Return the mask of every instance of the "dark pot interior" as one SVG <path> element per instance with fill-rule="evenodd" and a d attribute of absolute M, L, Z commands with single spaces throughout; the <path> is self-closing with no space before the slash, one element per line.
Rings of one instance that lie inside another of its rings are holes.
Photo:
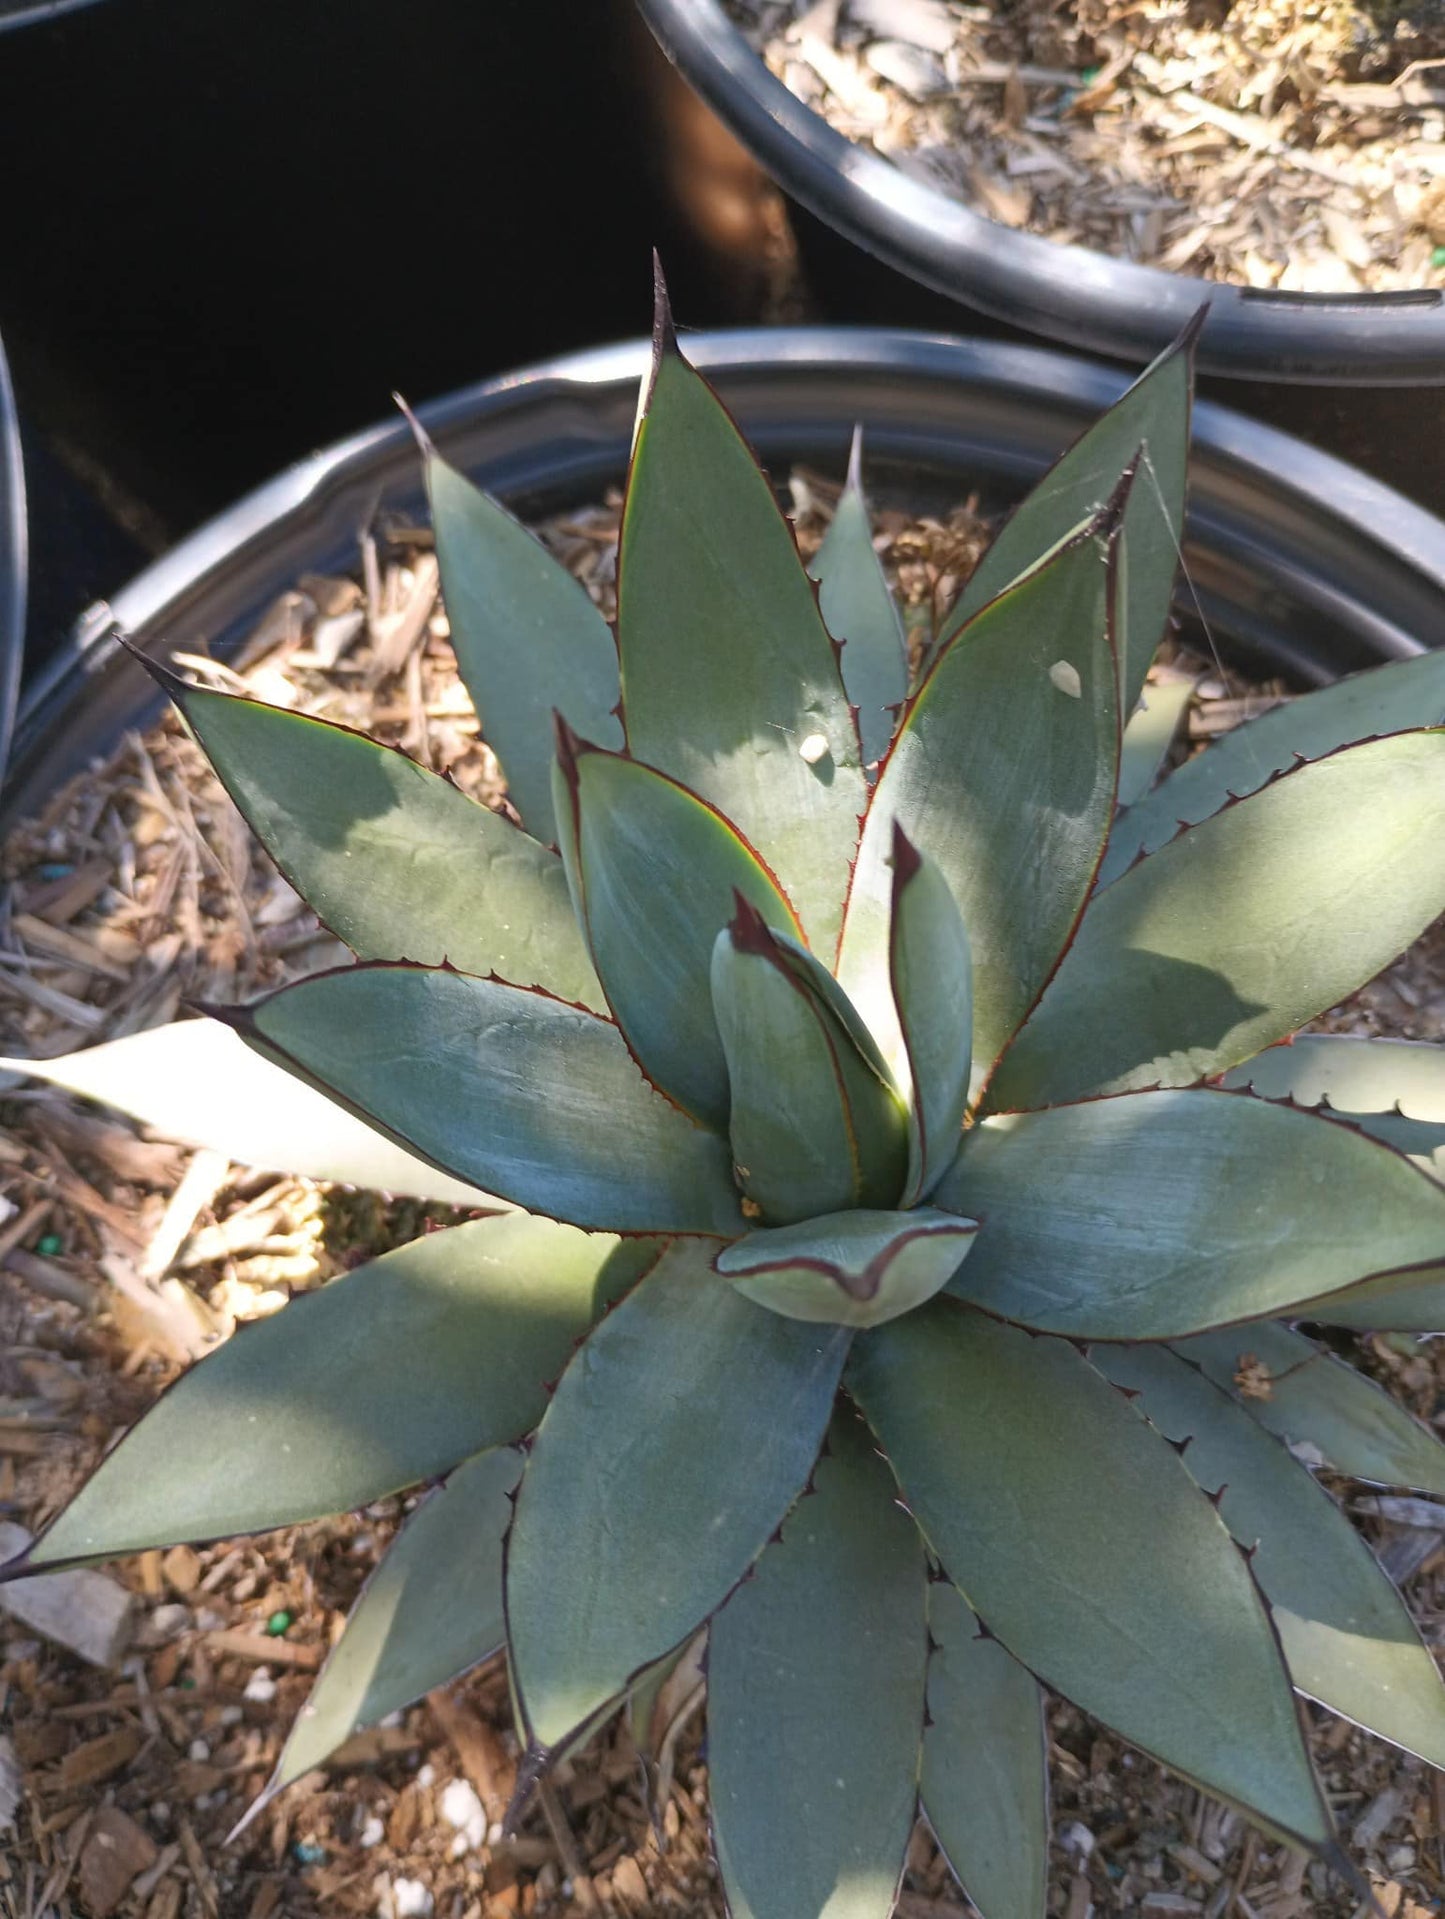
<path fill-rule="evenodd" d="M 1193 641 L 1248 672 L 1285 674 L 1305 685 L 1445 641 L 1445 526 L 1360 472 L 1220 407 L 1197 409 L 1187 568 L 1177 610 Z M 1127 382 L 1128 376 L 1045 350 L 860 329 L 796 329 L 687 336 L 685 350 L 708 372 L 777 479 L 799 460 L 842 475 L 854 421 L 865 423 L 869 485 L 876 500 L 925 510 L 949 507 L 976 490 L 988 507 L 1006 509 Z M 13 821 L 159 704 L 153 684 L 112 638 L 118 622 L 143 649 L 233 648 L 302 571 L 351 568 L 361 531 L 380 516 L 424 512 L 417 453 L 400 422 L 377 428 L 285 473 L 197 533 L 89 617 L 30 690 L 20 716 L 3 814 Z M 463 391 L 426 409 L 425 422 L 443 450 L 525 517 L 540 517 L 594 498 L 623 475 L 646 346 L 640 342 L 574 357 Z"/>

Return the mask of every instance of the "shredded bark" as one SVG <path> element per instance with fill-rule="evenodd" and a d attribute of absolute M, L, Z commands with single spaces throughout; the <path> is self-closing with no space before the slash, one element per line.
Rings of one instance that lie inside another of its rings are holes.
<path fill-rule="evenodd" d="M 1445 8 L 1440 0 L 1233 0 L 934 0 L 727 0 L 732 14 L 774 74 L 835 127 L 909 173 L 1007 225 L 1130 260 L 1246 287 L 1337 293 L 1445 286 Z"/>

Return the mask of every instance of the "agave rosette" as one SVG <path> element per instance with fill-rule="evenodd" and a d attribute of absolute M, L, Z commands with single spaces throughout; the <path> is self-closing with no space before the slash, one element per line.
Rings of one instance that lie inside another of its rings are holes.
<path fill-rule="evenodd" d="M 1416 1626 L 1368 1548 L 1295 1452 L 1365 1479 L 1445 1493 L 1445 1451 L 1421 1425 L 1290 1321 L 1411 1330 L 1445 1326 L 1445 1060 L 1428 1045 L 1292 1035 L 1393 960 L 1445 906 L 1445 659 L 1425 655 L 1293 701 L 1153 785 L 1179 702 L 1140 696 L 1168 612 L 1183 516 L 1191 341 L 1164 355 L 1005 525 L 909 688 L 902 629 L 873 552 L 856 471 L 810 581 L 768 483 L 712 391 L 680 354 L 662 311 L 620 533 L 617 635 L 527 533 L 432 453 L 427 469 L 453 643 L 522 825 L 352 731 L 169 680 L 184 717 L 279 867 L 359 960 L 236 1009 L 166 1045 L 207 1048 L 195 1135 L 225 1134 L 227 1103 L 307 1142 L 306 1169 L 474 1203 L 480 1216 L 380 1258 L 254 1326 L 191 1369 L 115 1451 L 13 1572 L 312 1519 L 435 1481 L 371 1580 L 277 1769 L 276 1791 L 350 1734 L 506 1645 L 531 1778 L 706 1629 L 713 1824 L 723 1883 L 738 1914 L 888 1914 L 919 1803 L 984 1919 L 1043 1914 L 1047 1826 L 1041 1683 L 1274 1832 L 1339 1861 L 1293 1698 L 1301 1692 L 1435 1764 L 1445 1764 L 1445 1694 Z M 150 1117 L 142 1035 L 41 1070 Z"/>

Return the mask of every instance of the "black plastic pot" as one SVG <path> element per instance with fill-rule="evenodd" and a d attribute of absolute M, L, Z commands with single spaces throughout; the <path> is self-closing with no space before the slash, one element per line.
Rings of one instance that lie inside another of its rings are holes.
<path fill-rule="evenodd" d="M 0 779 L 3 779 L 23 664 L 27 595 L 28 561 L 26 498 L 18 422 L 5 354 L 0 347 Z"/>
<path fill-rule="evenodd" d="M 656 204 L 645 116 L 633 98 L 637 61 L 621 24 L 645 29 L 613 0 L 300 0 L 110 0 L 53 16 L 38 11 L 23 32 L 0 36 L 0 178 L 8 183 L 0 312 L 28 439 L 85 455 L 85 469 L 183 535 L 276 469 L 349 431 L 395 388 L 418 397 L 536 358 L 626 336 L 648 308 L 652 247 L 663 248 L 680 311 L 726 322 L 728 310 L 699 297 L 690 228 Z M 605 191 L 596 189 L 598 154 L 606 154 Z"/>
<path fill-rule="evenodd" d="M 1217 405 L 1198 406 L 1181 618 L 1195 639 L 1247 671 L 1286 674 L 1305 685 L 1445 642 L 1445 524 L 1351 467 Z M 685 350 L 712 378 L 776 478 L 799 460 L 842 474 L 854 421 L 864 423 L 870 488 L 876 500 L 925 511 L 945 509 L 975 492 L 998 509 L 1011 504 L 1128 381 L 1117 371 L 1045 350 L 873 329 L 780 329 L 687 336 Z M 423 512 L 418 457 L 401 422 L 377 427 L 284 473 L 185 541 L 109 603 L 93 609 L 24 699 L 0 825 L 34 811 L 52 789 L 160 703 L 145 672 L 113 643 L 118 624 L 147 652 L 209 644 L 223 654 L 248 634 L 270 602 L 302 573 L 351 567 L 361 531 L 380 514 Z M 422 409 L 438 446 L 525 517 L 548 515 L 594 498 L 623 476 L 647 346 L 638 341 L 561 360 L 471 388 Z"/>
<path fill-rule="evenodd" d="M 1445 385 L 1445 293 L 1430 289 L 1335 296 L 1218 286 L 1010 229 L 905 174 L 834 130 L 774 77 L 724 12 L 719 0 L 636 0 L 660 45 L 704 100 L 793 200 L 890 267 L 986 315 L 1076 347 L 1135 361 L 1149 360 L 1177 334 L 1205 299 L 1211 306 L 1200 349 L 1200 370 L 1243 379 L 1387 386 Z"/>

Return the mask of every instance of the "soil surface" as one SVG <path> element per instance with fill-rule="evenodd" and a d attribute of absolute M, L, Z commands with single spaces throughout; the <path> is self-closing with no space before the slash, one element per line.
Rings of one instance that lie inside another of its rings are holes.
<path fill-rule="evenodd" d="M 960 0 L 728 0 L 729 9 L 775 75 L 841 132 L 1003 224 L 1158 267 L 1251 287 L 1341 294 L 1445 285 L 1445 8 L 1440 0 Z"/>

